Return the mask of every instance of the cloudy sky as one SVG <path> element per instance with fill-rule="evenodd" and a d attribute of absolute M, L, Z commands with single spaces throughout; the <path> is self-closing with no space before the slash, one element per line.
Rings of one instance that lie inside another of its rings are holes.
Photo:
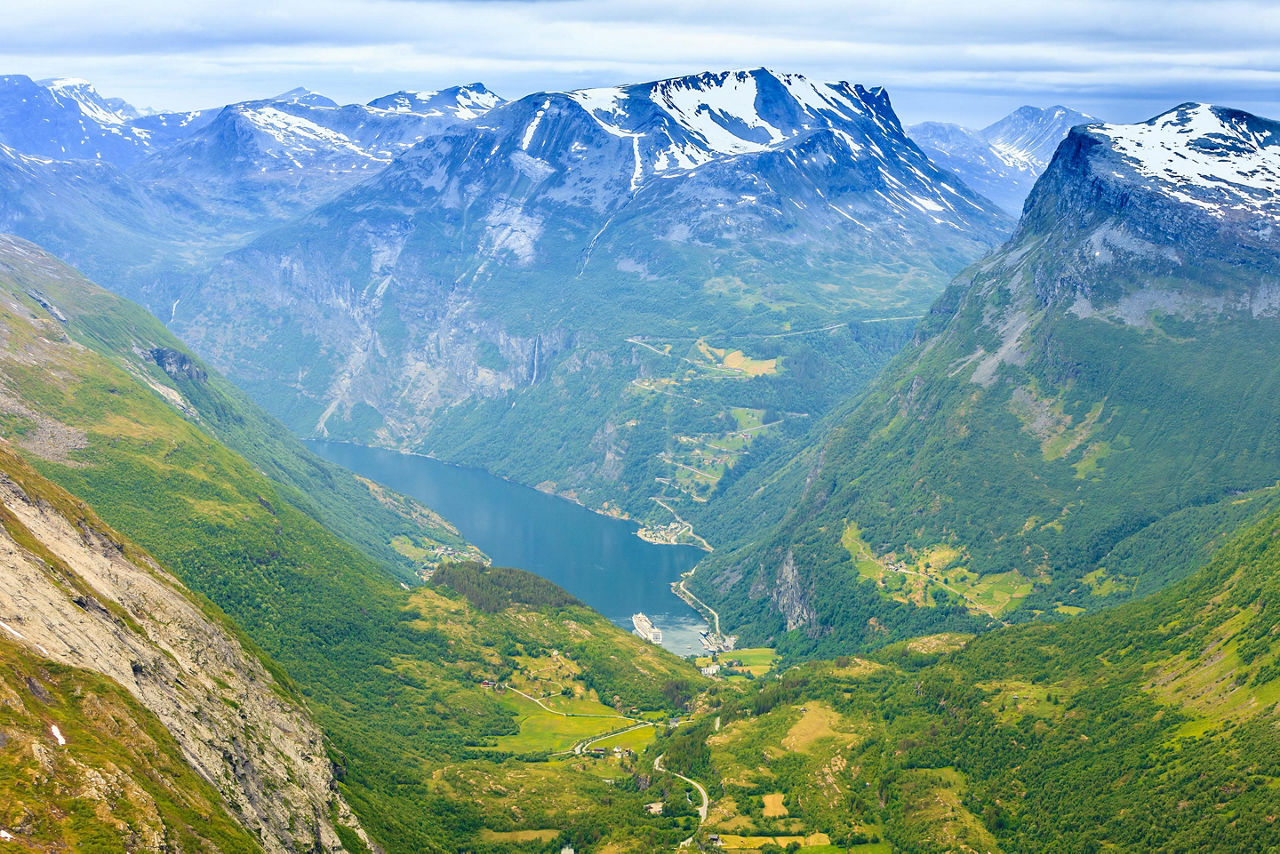
<path fill-rule="evenodd" d="M 426 89 L 479 80 L 511 99 L 535 91 L 648 80 L 700 71 L 765 66 L 820 78 L 886 86 L 904 122 L 937 119 L 981 125 L 1022 104 L 1066 104 L 1109 120 L 1138 120 L 1187 99 L 1224 103 L 1280 117 L 1280 1 L 1188 2 L 1181 0 L 1075 0 L 978 3 L 967 0 L 769 0 L 525 0 L 117 0 L 7 0 L 0 42 L 0 73 L 84 77 L 102 92 L 158 109 L 197 108 L 268 96 L 303 84 L 343 102 L 365 101 L 401 88 Z"/>

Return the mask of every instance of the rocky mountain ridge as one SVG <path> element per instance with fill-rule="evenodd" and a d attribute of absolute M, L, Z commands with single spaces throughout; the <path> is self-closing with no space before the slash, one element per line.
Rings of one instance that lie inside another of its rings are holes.
<path fill-rule="evenodd" d="M 36 81 L 21 75 L 0 76 L 0 142 L 28 155 L 59 160 L 100 160 L 126 169 L 174 145 L 199 136 L 225 136 L 227 131 L 209 128 L 215 121 L 239 120 L 259 143 L 275 143 L 275 156 L 300 160 L 322 148 L 339 157 L 343 151 L 388 160 L 390 151 L 401 151 L 418 140 L 426 128 L 442 122 L 474 119 L 503 100 L 478 83 L 431 92 L 398 92 L 361 104 L 342 105 L 301 87 L 271 98 L 239 102 L 222 107 L 180 112 L 141 112 L 120 98 L 105 98 L 87 81 L 67 77 Z M 250 151 L 227 154 L 228 157 L 247 157 Z M 193 157 L 192 151 L 178 157 Z"/>

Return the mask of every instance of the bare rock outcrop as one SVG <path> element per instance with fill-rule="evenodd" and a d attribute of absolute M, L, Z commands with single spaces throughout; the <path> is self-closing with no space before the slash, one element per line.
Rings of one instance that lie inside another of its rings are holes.
<path fill-rule="evenodd" d="M 373 847 L 337 788 L 321 731 L 302 705 L 277 683 L 260 659 L 244 648 L 236 636 L 196 602 L 185 588 L 137 549 L 124 544 L 83 505 L 14 460 L 10 453 L 0 453 L 0 512 L 0 630 L 53 662 L 98 672 L 117 682 L 158 717 L 179 743 L 186 761 L 222 795 L 234 816 L 271 852 L 343 850 L 335 825 L 340 822 Z"/>

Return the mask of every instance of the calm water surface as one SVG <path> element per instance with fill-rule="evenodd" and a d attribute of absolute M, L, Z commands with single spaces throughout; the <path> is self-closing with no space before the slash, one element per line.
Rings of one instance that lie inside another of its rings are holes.
<path fill-rule="evenodd" d="M 556 583 L 630 631 L 632 613 L 645 612 L 663 631 L 663 646 L 680 656 L 702 651 L 697 633 L 708 628 L 700 616 L 670 591 L 669 585 L 705 556 L 701 550 L 687 546 L 667 546 L 648 543 L 635 536 L 636 524 L 596 514 L 571 502 L 498 478 L 484 471 L 445 464 L 432 459 L 354 445 L 322 442 L 306 443 L 318 455 L 421 501 L 448 519 L 470 541 L 487 553 L 496 564 L 524 568 Z"/>

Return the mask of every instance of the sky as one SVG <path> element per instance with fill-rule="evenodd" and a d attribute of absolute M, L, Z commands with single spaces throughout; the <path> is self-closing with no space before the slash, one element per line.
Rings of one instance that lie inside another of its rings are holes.
<path fill-rule="evenodd" d="M 504 97 L 516 98 L 532 92 L 638 82 L 705 71 L 760 67 L 887 88 L 902 121 L 943 120 L 981 127 L 1023 104 L 1064 104 L 1109 121 L 1138 121 L 1188 99 L 1225 104 L 1280 118 L 1280 1 L 1186 2 L 1182 0 L 1075 0 L 978 3 L 964 0 L 771 0 L 522 0 L 116 0 L 7 0 L 0 40 L 0 73 L 85 78 L 103 94 L 155 109 L 193 109 L 264 97 L 303 85 L 344 103 L 363 102 L 400 89 L 432 89 L 479 81 Z"/>

